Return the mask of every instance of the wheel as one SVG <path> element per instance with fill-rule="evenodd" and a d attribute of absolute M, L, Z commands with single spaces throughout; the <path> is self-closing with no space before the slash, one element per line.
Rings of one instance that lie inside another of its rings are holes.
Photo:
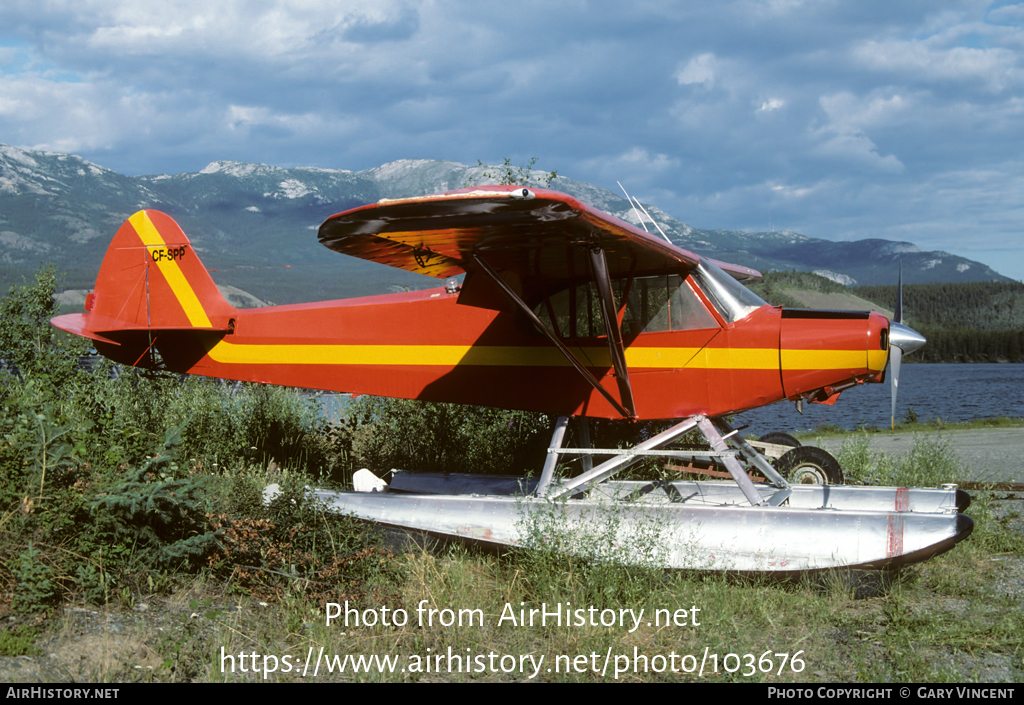
<path fill-rule="evenodd" d="M 776 470 L 792 484 L 815 484 L 826 485 L 843 484 L 844 479 L 842 471 L 837 461 L 833 456 L 823 449 L 811 446 L 801 446 L 792 449 L 781 456 L 775 464 Z"/>
<path fill-rule="evenodd" d="M 794 437 L 789 434 L 782 432 L 770 432 L 758 438 L 758 442 L 780 445 L 795 447 L 800 447 L 801 443 Z"/>

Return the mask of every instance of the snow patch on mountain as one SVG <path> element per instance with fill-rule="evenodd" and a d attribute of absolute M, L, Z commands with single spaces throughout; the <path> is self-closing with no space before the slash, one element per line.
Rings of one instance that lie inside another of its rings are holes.
<path fill-rule="evenodd" d="M 395 179 L 405 177 L 415 172 L 420 168 L 429 166 L 438 163 L 432 160 L 420 159 L 416 160 L 408 159 L 396 160 L 368 170 L 364 173 L 378 180 L 384 180 Z"/>
<path fill-rule="evenodd" d="M 283 169 L 262 164 L 234 162 L 235 161 L 215 161 L 203 168 L 199 173 L 208 175 L 220 173 L 239 178 L 244 178 L 260 174 L 268 174 L 283 171 Z"/>
<path fill-rule="evenodd" d="M 38 243 L 31 239 L 14 232 L 6 231 L 0 233 L 0 247 L 11 250 L 43 252 L 50 250 L 50 246 L 45 243 Z"/>
<path fill-rule="evenodd" d="M 888 255 L 906 253 L 915 253 L 920 252 L 919 248 L 914 244 L 907 242 L 892 242 L 882 245 L 879 249 L 879 255 Z"/>
<path fill-rule="evenodd" d="M 834 272 L 830 270 L 822 269 L 815 269 L 813 273 L 845 286 L 853 286 L 857 284 L 856 280 L 848 275 Z"/>
<path fill-rule="evenodd" d="M 314 167 L 296 167 L 293 171 L 305 171 L 318 174 L 326 174 L 330 175 L 343 174 L 353 174 L 351 170 Z"/>
<path fill-rule="evenodd" d="M 38 162 L 34 159 L 25 151 L 8 145 L 0 145 L 0 155 L 32 168 L 39 168 Z"/>
<path fill-rule="evenodd" d="M 283 197 L 293 199 L 300 198 L 314 192 L 315 191 L 296 179 L 288 179 L 280 183 L 280 192 Z"/>

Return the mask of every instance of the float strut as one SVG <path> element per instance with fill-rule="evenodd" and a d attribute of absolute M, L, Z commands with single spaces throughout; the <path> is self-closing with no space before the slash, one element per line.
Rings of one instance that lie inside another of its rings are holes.
<path fill-rule="evenodd" d="M 615 457 L 574 478 L 569 479 L 558 487 L 556 491 L 551 494 L 552 499 L 572 495 L 580 491 L 580 488 L 598 483 L 616 474 L 630 465 L 640 460 L 644 456 L 623 454 Z M 704 416 L 689 418 L 661 433 L 635 446 L 634 450 L 641 451 L 657 449 L 670 443 L 698 425 L 698 419 L 706 420 Z"/>
<path fill-rule="evenodd" d="M 550 483 L 556 466 L 558 461 L 558 454 L 549 452 L 542 470 L 541 476 L 535 491 L 536 496 L 542 496 Z M 569 417 L 561 416 L 557 419 L 550 444 L 550 449 L 558 449 L 562 447 L 564 437 L 569 421 Z"/>

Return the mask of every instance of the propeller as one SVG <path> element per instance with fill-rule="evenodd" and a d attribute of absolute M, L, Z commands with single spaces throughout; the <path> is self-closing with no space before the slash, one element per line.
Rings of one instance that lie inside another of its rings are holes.
<path fill-rule="evenodd" d="M 895 413 L 902 354 L 916 351 L 926 343 L 926 339 L 918 332 L 903 324 L 902 297 L 902 261 L 900 266 L 896 304 L 892 321 L 889 328 L 891 401 L 891 418 L 892 428 L 895 429 Z"/>

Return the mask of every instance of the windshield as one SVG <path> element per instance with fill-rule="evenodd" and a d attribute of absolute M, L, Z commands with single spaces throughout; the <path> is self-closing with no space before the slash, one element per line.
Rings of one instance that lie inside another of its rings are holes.
<path fill-rule="evenodd" d="M 763 300 L 706 258 L 701 257 L 699 266 L 691 273 L 694 279 L 726 321 L 730 323 L 740 320 L 759 308 L 768 304 Z"/>

